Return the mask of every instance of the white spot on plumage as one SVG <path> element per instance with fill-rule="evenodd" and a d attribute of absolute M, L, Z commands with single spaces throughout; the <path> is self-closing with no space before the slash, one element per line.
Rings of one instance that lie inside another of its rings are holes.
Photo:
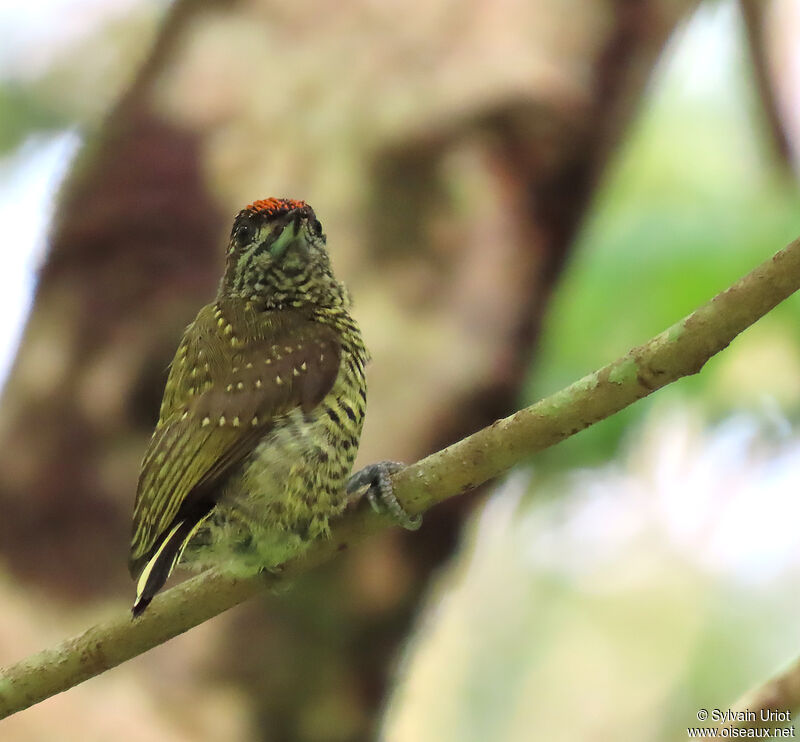
<path fill-rule="evenodd" d="M 233 428 L 234 427 L 239 427 L 240 423 L 240 420 L 238 416 L 235 416 L 232 421 Z"/>
<path fill-rule="evenodd" d="M 283 384 L 283 380 L 280 375 L 277 375 L 276 378 L 276 384 L 280 386 L 281 385 Z"/>
<path fill-rule="evenodd" d="M 201 423 L 201 427 L 205 427 L 209 425 L 210 423 L 210 417 L 206 416 L 207 417 L 204 417 Z"/>
<path fill-rule="evenodd" d="M 236 387 L 238 390 L 242 390 L 244 389 L 244 385 L 242 381 L 239 381 L 236 386 Z"/>
<path fill-rule="evenodd" d="M 219 426 L 224 426 L 226 423 L 226 419 L 224 415 L 220 416 L 220 417 L 218 422 Z"/>

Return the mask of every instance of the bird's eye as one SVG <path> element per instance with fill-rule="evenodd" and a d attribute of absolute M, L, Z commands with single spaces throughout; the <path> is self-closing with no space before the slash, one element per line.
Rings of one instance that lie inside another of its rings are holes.
<path fill-rule="evenodd" d="M 255 235 L 255 228 L 251 221 L 245 221 L 238 225 L 234 231 L 234 239 L 238 246 L 241 247 L 249 243 Z"/>
<path fill-rule="evenodd" d="M 322 235 L 322 227 L 320 221 L 314 217 L 310 224 L 311 229 L 314 234 L 319 237 Z"/>

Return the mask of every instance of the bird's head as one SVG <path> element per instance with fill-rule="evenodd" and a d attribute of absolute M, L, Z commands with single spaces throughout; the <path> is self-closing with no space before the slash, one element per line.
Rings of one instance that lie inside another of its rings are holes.
<path fill-rule="evenodd" d="M 235 218 L 228 248 L 225 273 L 220 290 L 221 295 L 250 299 L 269 308 L 288 306 L 297 307 L 312 304 L 341 303 L 341 287 L 333 277 L 322 227 L 311 206 L 300 200 L 270 198 L 253 202 L 241 211 Z"/>

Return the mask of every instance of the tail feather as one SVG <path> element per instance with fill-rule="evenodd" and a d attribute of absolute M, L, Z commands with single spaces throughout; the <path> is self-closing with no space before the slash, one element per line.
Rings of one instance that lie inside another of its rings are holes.
<path fill-rule="evenodd" d="M 184 519 L 177 520 L 172 528 L 162 540 L 153 554 L 145 564 L 138 578 L 137 585 L 137 594 L 132 609 L 132 613 L 134 618 L 140 615 L 148 606 L 157 592 L 161 589 L 181 557 L 187 545 L 205 519 L 204 516 L 198 520 Z"/>

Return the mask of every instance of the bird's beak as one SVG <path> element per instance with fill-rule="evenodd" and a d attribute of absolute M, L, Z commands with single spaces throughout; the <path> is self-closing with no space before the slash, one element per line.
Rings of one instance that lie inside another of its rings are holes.
<path fill-rule="evenodd" d="M 270 246 L 269 251 L 273 257 L 279 257 L 296 241 L 300 229 L 299 222 L 300 218 L 295 218 L 286 225 L 278 236 Z"/>
<path fill-rule="evenodd" d="M 273 258 L 278 258 L 282 255 L 294 244 L 298 241 L 303 222 L 303 213 L 298 211 L 284 228 L 268 249 Z"/>

